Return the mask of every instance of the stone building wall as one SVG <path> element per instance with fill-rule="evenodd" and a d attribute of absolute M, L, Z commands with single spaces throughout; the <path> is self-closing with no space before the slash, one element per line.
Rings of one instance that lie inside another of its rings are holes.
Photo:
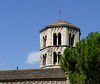
<path fill-rule="evenodd" d="M 62 36 L 61 43 L 62 41 L 61 45 L 69 45 L 69 34 L 73 35 L 74 33 L 75 36 L 73 48 L 74 46 L 75 48 L 75 44 L 81 39 L 79 39 L 80 37 L 79 30 L 77 30 L 65 27 L 62 27 L 58 28 L 50 28 L 46 30 L 44 30 L 44 31 L 40 33 L 40 50 L 44 48 L 43 45 L 43 37 L 47 36 L 46 44 L 46 48 L 48 46 L 53 46 L 53 35 L 55 32 L 58 36 L 58 33 L 61 33 L 61 38 Z"/>
<path fill-rule="evenodd" d="M 71 34 L 71 36 L 75 35 L 74 40 L 73 48 L 74 46 L 75 48 L 75 45 L 79 40 L 80 37 L 79 30 L 71 29 L 73 28 L 62 27 L 59 27 L 55 28 L 50 28 L 45 30 L 40 33 L 40 67 L 44 67 L 47 66 L 48 68 L 48 65 L 52 65 L 52 67 L 56 67 L 53 63 L 53 52 L 58 52 L 56 53 L 61 52 L 62 55 L 63 53 L 63 52 L 66 47 L 64 46 L 69 46 L 69 34 Z M 57 47 L 53 45 L 53 35 L 54 33 L 58 36 L 59 33 L 61 33 L 61 46 L 58 46 L 58 39 L 57 42 Z M 43 65 L 43 55 L 45 55 L 46 53 L 46 65 Z M 46 40 L 46 45 L 44 48 L 43 44 L 44 46 L 43 38 L 47 39 Z M 60 65 L 58 63 L 55 65 Z"/>
<path fill-rule="evenodd" d="M 19 82 L 0 82 L 0 84 L 70 84 L 65 81 L 21 81 Z"/>
<path fill-rule="evenodd" d="M 40 52 L 40 67 L 43 67 L 43 54 L 45 54 L 46 53 L 47 54 L 47 57 L 46 60 L 48 60 L 46 61 L 46 66 L 49 68 L 51 67 L 52 69 L 54 67 L 58 68 L 59 66 L 56 66 L 60 64 L 55 64 L 55 66 L 53 66 L 54 64 L 53 64 L 53 52 L 59 53 L 58 52 L 61 52 L 61 54 L 63 54 L 63 52 L 65 50 L 66 47 L 60 47 L 58 48 L 58 47 L 49 47 L 49 48 L 45 48 L 45 49 L 41 50 L 41 52 Z M 50 65 L 50 67 L 48 67 Z M 52 67 L 51 66 L 52 66 Z"/>

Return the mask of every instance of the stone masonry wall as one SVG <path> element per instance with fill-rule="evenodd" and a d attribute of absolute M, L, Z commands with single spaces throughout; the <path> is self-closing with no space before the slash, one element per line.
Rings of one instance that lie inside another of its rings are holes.
<path fill-rule="evenodd" d="M 21 81 L 19 82 L 0 82 L 0 84 L 70 84 L 65 82 L 66 81 Z"/>
<path fill-rule="evenodd" d="M 43 54 L 47 53 L 45 54 L 47 54 L 46 61 L 46 66 L 51 65 L 53 65 L 53 52 L 58 52 L 56 53 L 61 52 L 62 55 L 63 53 L 63 52 L 65 48 L 66 47 L 50 47 L 47 46 L 54 46 L 53 45 L 53 35 L 55 32 L 58 36 L 58 33 L 61 33 L 61 45 L 64 45 L 69 46 L 69 34 L 74 35 L 75 35 L 74 39 L 74 43 L 73 46 L 74 48 L 77 42 L 78 42 L 80 37 L 79 32 L 80 31 L 70 28 L 64 27 L 62 27 L 58 28 L 50 28 L 46 30 L 44 30 L 44 31 L 40 33 L 40 51 L 41 49 L 40 54 L 40 67 L 41 67 L 45 66 L 43 64 Z M 47 36 L 46 41 L 46 46 L 44 47 L 43 46 L 43 37 L 44 37 Z M 48 48 L 45 48 L 46 47 L 49 47 Z M 44 50 L 41 50 L 42 49 Z"/>

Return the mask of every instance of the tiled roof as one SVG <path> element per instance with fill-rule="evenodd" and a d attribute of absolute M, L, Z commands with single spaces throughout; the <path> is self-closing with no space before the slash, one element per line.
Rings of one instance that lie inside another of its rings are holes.
<path fill-rule="evenodd" d="M 80 31 L 80 28 L 79 28 L 68 22 L 64 20 L 56 20 L 56 21 L 45 27 L 38 32 L 41 32 L 49 28 L 62 27 L 67 27 L 75 29 Z"/>
<path fill-rule="evenodd" d="M 34 80 L 32 81 L 39 80 L 52 80 L 56 79 L 57 81 L 57 79 L 64 80 L 66 79 L 66 76 L 64 72 L 62 72 L 60 68 L 47 68 L 45 69 L 30 69 L 16 70 L 1 70 L 0 73 L 0 81 L 19 81 L 23 80 L 21 81 L 30 80 Z"/>

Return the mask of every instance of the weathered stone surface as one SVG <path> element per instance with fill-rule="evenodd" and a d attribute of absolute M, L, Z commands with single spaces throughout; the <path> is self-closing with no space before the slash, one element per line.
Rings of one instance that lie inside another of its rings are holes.
<path fill-rule="evenodd" d="M 26 81 L 28 82 L 24 81 L 22 82 L 0 82 L 0 84 L 66 84 L 65 81 Z"/>
<path fill-rule="evenodd" d="M 71 34 L 71 38 L 74 34 L 74 42 L 73 47 L 75 47 L 75 44 L 79 41 L 80 37 L 80 29 L 77 27 L 66 21 L 62 20 L 58 20 L 54 22 L 53 23 L 46 27 L 41 30 L 40 31 L 40 67 L 43 68 L 51 68 L 49 67 L 57 68 L 59 67 L 59 63 L 57 62 L 56 64 L 52 63 L 54 62 L 54 58 L 53 54 L 55 51 L 58 55 L 58 52 L 61 52 L 62 55 L 64 50 L 67 46 L 69 49 L 69 34 Z M 53 34 L 55 33 L 57 37 L 57 44 L 56 46 L 54 45 L 53 44 L 54 39 L 53 41 Z M 61 45 L 58 45 L 58 34 L 61 33 Z M 43 64 L 43 55 L 45 55 L 46 53 L 46 65 Z M 42 38 L 46 37 L 45 47 L 44 44 L 44 39 Z M 57 59 L 58 61 L 58 58 Z"/>

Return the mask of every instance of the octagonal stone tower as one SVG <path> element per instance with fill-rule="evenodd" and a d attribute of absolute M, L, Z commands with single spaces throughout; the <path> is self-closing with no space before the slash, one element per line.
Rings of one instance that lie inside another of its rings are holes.
<path fill-rule="evenodd" d="M 80 34 L 81 36 L 80 30 L 81 29 L 68 22 L 64 20 L 58 20 L 49 25 L 39 31 L 40 33 L 40 68 L 56 68 L 60 67 L 59 64 L 59 60 L 61 53 L 62 55 L 65 48 L 69 48 L 70 46 L 75 47 L 75 45 L 80 39 Z"/>

